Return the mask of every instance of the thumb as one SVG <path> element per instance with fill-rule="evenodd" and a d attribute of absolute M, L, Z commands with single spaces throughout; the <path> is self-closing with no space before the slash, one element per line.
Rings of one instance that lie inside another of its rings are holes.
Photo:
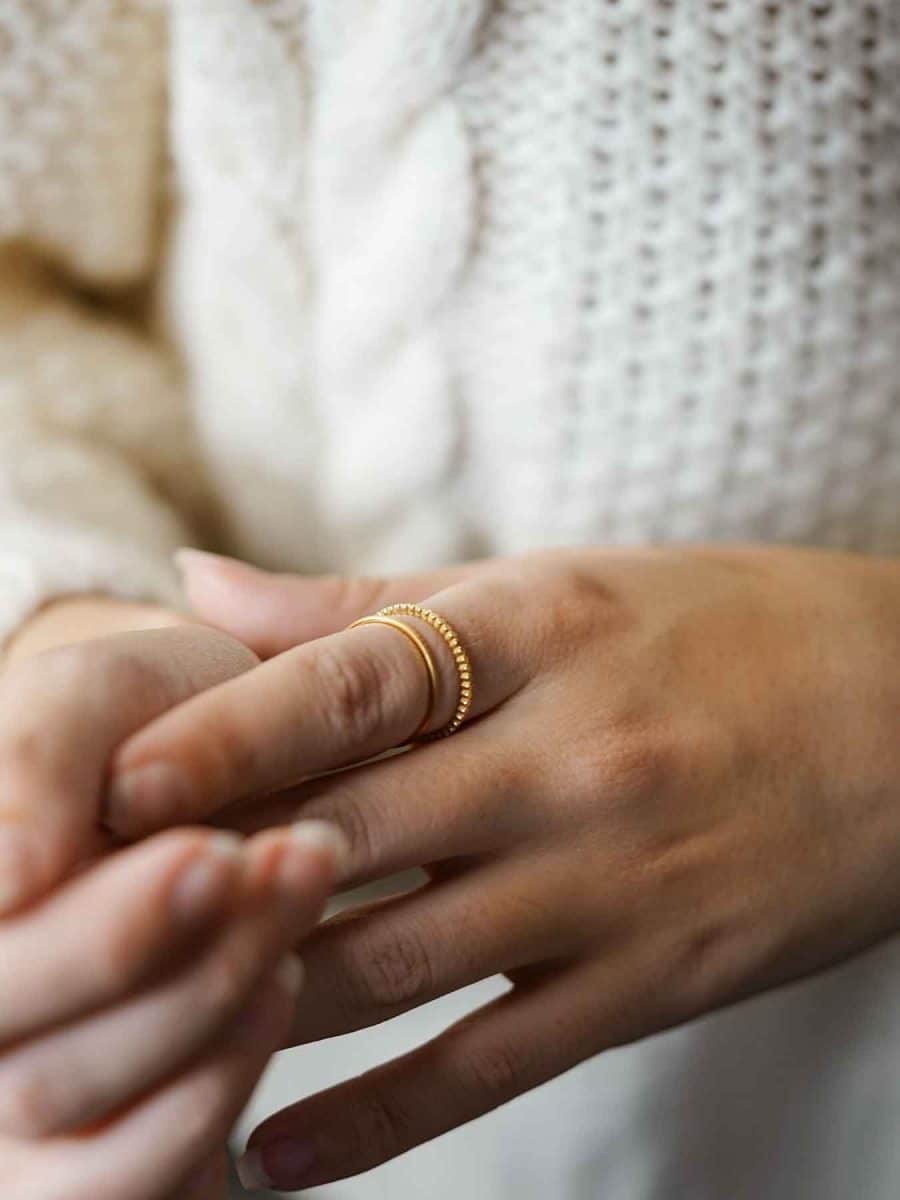
<path fill-rule="evenodd" d="M 422 600 L 463 578 L 468 568 L 454 568 L 390 579 L 365 577 L 307 576 L 269 573 L 238 560 L 192 549 L 179 550 L 174 558 L 182 574 L 185 592 L 194 615 L 204 622 L 224 630 L 256 652 L 262 658 L 270 658 L 294 646 L 338 632 L 357 619 L 391 603 Z"/>
<path fill-rule="evenodd" d="M 131 631 L 49 651 L 11 664 L 0 675 L 0 919 L 32 903 L 110 845 L 100 829 L 102 799 L 113 753 L 120 744 L 167 711 L 199 693 L 252 669 L 259 661 L 248 648 L 226 636 L 196 624 Z"/>

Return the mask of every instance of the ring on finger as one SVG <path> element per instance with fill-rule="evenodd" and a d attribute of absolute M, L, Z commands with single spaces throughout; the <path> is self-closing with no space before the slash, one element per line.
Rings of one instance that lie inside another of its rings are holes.
<path fill-rule="evenodd" d="M 414 603 L 398 603 L 386 607 L 353 623 L 350 629 L 368 625 L 382 625 L 400 632 L 417 650 L 426 668 L 429 682 L 429 699 L 426 715 L 411 740 L 432 741 L 447 738 L 458 732 L 465 722 L 471 708 L 474 694 L 471 661 L 454 627 L 436 612 Z M 457 675 L 458 688 L 456 705 L 453 716 L 445 726 L 431 734 L 424 734 L 432 718 L 438 691 L 438 674 L 432 654 L 424 640 L 406 622 L 397 619 L 402 617 L 418 619 L 426 624 L 443 639 L 452 656 Z"/>

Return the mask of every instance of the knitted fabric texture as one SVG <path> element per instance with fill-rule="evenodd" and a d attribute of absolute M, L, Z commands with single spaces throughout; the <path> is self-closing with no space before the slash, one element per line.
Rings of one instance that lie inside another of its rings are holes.
<path fill-rule="evenodd" d="M 754 538 L 900 552 L 900 7 L 892 0 L 749 4 L 741 0 L 306 0 L 4 0 L 0 12 L 0 630 L 9 631 L 36 604 L 61 591 L 95 588 L 173 600 L 168 550 L 215 527 L 218 545 L 272 567 L 388 571 L 552 543 Z M 158 319 L 134 298 L 153 284 Z"/>

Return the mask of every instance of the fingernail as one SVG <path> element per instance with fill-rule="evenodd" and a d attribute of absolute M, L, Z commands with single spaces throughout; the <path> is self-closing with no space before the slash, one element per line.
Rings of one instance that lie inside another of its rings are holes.
<path fill-rule="evenodd" d="M 10 912 L 19 907 L 29 895 L 32 882 L 32 850 L 28 836 L 19 830 L 6 828 L 0 832 L 0 913 Z"/>
<path fill-rule="evenodd" d="M 274 1183 L 267 1175 L 264 1168 L 260 1152 L 253 1150 L 249 1150 L 235 1164 L 239 1181 L 245 1190 L 252 1192 L 270 1188 Z"/>
<path fill-rule="evenodd" d="M 315 1156 L 312 1144 L 291 1139 L 281 1139 L 247 1151 L 237 1164 L 238 1178 L 245 1189 L 252 1191 L 270 1188 L 293 1191 L 305 1186 L 315 1163 Z"/>
<path fill-rule="evenodd" d="M 276 969 L 276 976 L 281 986 L 292 999 L 298 997 L 302 991 L 304 979 L 304 968 L 301 960 L 294 954 L 286 954 Z"/>
<path fill-rule="evenodd" d="M 293 826 L 290 831 L 290 839 L 283 845 L 277 865 L 273 883 L 288 912 L 292 913 L 299 900 L 305 911 L 310 885 L 315 886 L 321 875 L 323 858 L 330 873 L 338 879 L 347 854 L 347 844 L 343 834 L 332 825 L 319 821 L 306 821 Z"/>
<path fill-rule="evenodd" d="M 312 851 L 327 857 L 330 861 L 334 873 L 339 876 L 345 871 L 349 861 L 349 843 L 343 832 L 335 824 L 317 820 L 300 821 L 291 828 L 291 836 L 294 843 L 300 846 L 306 851 Z"/>
<path fill-rule="evenodd" d="M 167 763 L 151 763 L 113 776 L 106 796 L 106 821 L 115 831 L 126 835 L 151 829 L 161 829 L 189 813 L 191 791 L 189 782 L 182 770 Z"/>
<path fill-rule="evenodd" d="M 220 914 L 230 896 L 236 873 L 236 867 L 241 855 L 241 844 L 238 838 L 221 832 L 210 838 L 207 847 L 201 856 L 191 861 L 178 877 L 172 890 L 171 901 L 176 916 L 184 924 L 195 926 L 202 925 Z"/>

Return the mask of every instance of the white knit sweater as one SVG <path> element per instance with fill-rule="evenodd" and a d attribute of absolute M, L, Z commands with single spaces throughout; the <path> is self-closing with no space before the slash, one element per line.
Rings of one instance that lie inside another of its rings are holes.
<path fill-rule="evenodd" d="M 182 0 L 0 0 L 0 633 L 59 590 L 98 588 L 175 600 L 167 553 L 179 542 L 211 542 L 268 565 L 306 569 L 395 569 L 552 542 L 755 537 L 900 551 L 900 6 L 893 0 L 752 3 L 743 0 Z"/>
<path fill-rule="evenodd" d="M 790 540 L 900 553 L 900 2 L 893 0 L 163 0 L 0 0 L 0 638 L 40 602 L 65 590 L 98 589 L 179 603 L 168 556 L 179 542 L 211 543 L 273 567 L 389 570 L 555 542 L 721 538 Z M 597 1200 L 895 1200 L 900 1162 L 900 944 L 840 972 L 591 1063 L 480 1125 L 333 1192 L 338 1199 Z M 302 1051 L 281 1102 L 406 1049 L 475 1002 L 465 993 L 374 1032 Z"/>

